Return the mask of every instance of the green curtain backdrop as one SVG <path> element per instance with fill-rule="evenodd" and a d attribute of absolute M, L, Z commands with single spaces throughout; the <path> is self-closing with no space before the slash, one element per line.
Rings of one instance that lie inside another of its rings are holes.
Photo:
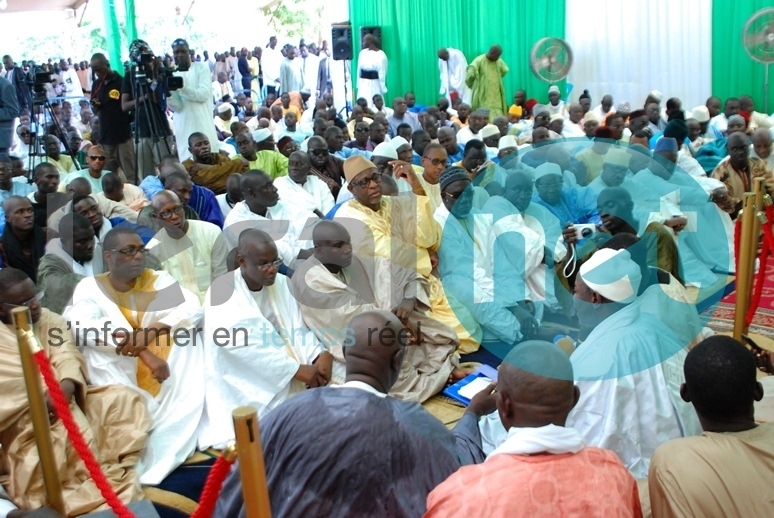
<path fill-rule="evenodd" d="M 121 34 L 116 9 L 116 4 L 115 0 L 103 0 L 103 12 L 105 27 L 105 33 L 107 44 L 108 57 L 112 67 L 114 70 L 123 71 L 121 56 L 122 52 Z"/>
<path fill-rule="evenodd" d="M 392 0 L 349 0 L 350 18 L 354 40 L 352 70 L 353 89 L 356 83 L 357 56 L 361 49 L 360 30 L 361 26 L 379 26 L 382 30 L 382 46 L 389 60 L 387 79 L 387 102 L 407 91 L 415 92 L 419 104 L 433 104 L 438 100 L 440 85 L 437 51 L 441 47 L 452 47 L 462 50 L 469 63 L 477 56 L 483 54 L 494 44 L 499 44 L 504 48 L 502 58 L 511 69 L 504 78 L 506 101 L 511 104 L 515 90 L 526 89 L 528 96 L 543 102 L 547 101 L 548 84 L 534 77 L 529 68 L 529 52 L 535 42 L 544 37 L 550 36 L 563 38 L 565 34 L 565 0 L 516 1 L 510 0 Z"/>
<path fill-rule="evenodd" d="M 712 93 L 722 99 L 748 93 L 754 98 L 757 110 L 762 112 L 764 108 L 764 64 L 753 60 L 749 57 L 742 44 L 742 31 L 747 20 L 757 11 L 766 7 L 774 7 L 771 0 L 713 0 L 712 25 Z M 768 102 L 769 114 L 774 110 L 774 88 L 770 87 L 768 93 Z M 769 84 L 773 85 L 774 66 L 771 67 Z"/>

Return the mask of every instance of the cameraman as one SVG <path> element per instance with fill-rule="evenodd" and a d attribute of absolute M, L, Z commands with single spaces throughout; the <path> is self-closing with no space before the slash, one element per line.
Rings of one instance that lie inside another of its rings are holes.
<path fill-rule="evenodd" d="M 156 167 L 166 155 L 175 155 L 174 139 L 165 112 L 166 104 L 165 89 L 163 85 L 153 88 L 159 64 L 147 43 L 138 39 L 130 44 L 130 68 L 123 81 L 121 103 L 124 112 L 133 111 L 138 140 L 137 159 L 140 179 L 156 174 Z M 135 89 L 143 89 L 142 93 L 137 93 L 138 99 L 135 99 Z M 146 76 L 138 82 L 138 73 Z"/>
<path fill-rule="evenodd" d="M 170 93 L 169 104 L 174 113 L 173 118 L 176 138 L 180 142 L 187 142 L 189 137 L 196 132 L 203 133 L 215 147 L 219 141 L 213 121 L 213 108 L 211 88 L 211 75 L 207 63 L 197 62 L 192 62 L 188 43 L 183 39 L 176 39 L 172 45 L 174 59 L 178 69 L 174 76 L 182 77 L 184 82 L 183 87 Z M 179 145 L 177 151 L 181 162 L 192 157 L 187 146 Z"/>
<path fill-rule="evenodd" d="M 131 129 L 131 122 L 127 114 L 122 110 L 121 91 L 123 79 L 121 75 L 111 69 L 105 54 L 95 53 L 91 58 L 90 66 L 94 77 L 90 103 L 94 114 L 100 121 L 98 134 L 95 142 L 102 146 L 108 161 L 104 164 L 105 170 L 117 172 L 119 166 L 127 179 L 134 180 L 136 173 L 136 168 Z"/>

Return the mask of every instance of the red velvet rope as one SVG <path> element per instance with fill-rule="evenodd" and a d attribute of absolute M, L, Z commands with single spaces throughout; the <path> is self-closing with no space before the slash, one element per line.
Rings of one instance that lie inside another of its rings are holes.
<path fill-rule="evenodd" d="M 209 518 L 213 512 L 223 484 L 234 462 L 233 460 L 229 460 L 224 457 L 219 457 L 210 470 L 196 510 L 191 516 L 191 518 Z"/>
<path fill-rule="evenodd" d="M 768 258 L 774 251 L 774 234 L 772 233 L 771 222 L 774 221 L 774 206 L 766 206 L 766 212 L 767 222 L 761 225 L 763 237 L 763 242 L 761 252 L 759 257 L 760 261 L 757 281 L 751 302 L 746 317 L 746 326 L 750 325 L 759 306 L 762 296 L 762 292 L 767 270 Z"/>
<path fill-rule="evenodd" d="M 116 494 L 101 469 L 93 454 L 86 443 L 77 425 L 74 420 L 67 400 L 54 373 L 50 363 L 44 351 L 40 350 L 34 354 L 34 358 L 43 377 L 49 393 L 52 399 L 57 417 L 61 419 L 67 431 L 70 440 L 79 456 L 85 464 L 92 478 L 99 489 L 103 497 L 116 515 L 120 518 L 135 518 L 134 514 L 129 510 Z"/>
<path fill-rule="evenodd" d="M 34 358 L 43 377 L 52 399 L 57 417 L 61 419 L 66 429 L 70 440 L 79 456 L 83 461 L 95 483 L 108 504 L 116 515 L 120 518 L 137 518 L 119 498 L 102 471 L 100 466 L 85 441 L 71 413 L 68 402 L 55 375 L 48 358 L 43 350 L 34 353 Z M 210 471 L 197 508 L 190 518 L 209 518 L 213 512 L 223 484 L 234 462 L 221 456 L 213 466 Z"/>

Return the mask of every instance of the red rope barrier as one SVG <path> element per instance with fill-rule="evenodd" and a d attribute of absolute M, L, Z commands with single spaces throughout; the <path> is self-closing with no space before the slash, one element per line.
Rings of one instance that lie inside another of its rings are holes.
<path fill-rule="evenodd" d="M 235 460 L 221 456 L 215 463 L 210 470 L 197 507 L 191 518 L 209 518 L 213 512 L 223 484 Z"/>
<path fill-rule="evenodd" d="M 48 359 L 44 351 L 40 350 L 33 355 L 34 359 L 43 377 L 54 405 L 57 417 L 61 419 L 67 431 L 68 436 L 76 451 L 85 464 L 92 478 L 99 489 L 103 497 L 116 515 L 120 518 L 136 518 L 133 514 L 118 497 L 102 471 L 100 466 L 85 441 L 71 413 L 68 402 L 61 388 Z"/>
<path fill-rule="evenodd" d="M 761 224 L 763 238 L 763 242 L 760 255 L 759 254 L 760 261 L 758 275 L 756 282 L 755 289 L 745 320 L 748 327 L 751 323 L 760 304 L 764 282 L 766 277 L 768 260 L 774 251 L 774 237 L 770 222 L 774 221 L 774 206 L 766 206 L 767 222 Z"/>
<path fill-rule="evenodd" d="M 734 249 L 735 271 L 736 276 L 738 279 L 739 271 L 739 260 L 741 241 L 741 222 L 742 218 L 738 217 L 735 223 L 734 232 Z"/>

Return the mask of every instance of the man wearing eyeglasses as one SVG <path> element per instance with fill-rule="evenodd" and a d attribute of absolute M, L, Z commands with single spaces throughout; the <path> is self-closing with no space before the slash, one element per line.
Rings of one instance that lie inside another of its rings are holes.
<path fill-rule="evenodd" d="M 135 467 L 140 458 L 151 423 L 142 397 L 133 390 L 117 386 L 91 386 L 84 360 L 69 332 L 67 320 L 40 305 L 42 293 L 27 275 L 15 268 L 5 268 L 0 271 L 0 292 L 3 296 L 0 306 L 0 384 L 3 388 L 3 396 L 0 402 L 0 438 L 3 444 L 0 460 L 11 475 L 5 485 L 12 500 L 20 509 L 31 510 L 40 508 L 47 504 L 23 373 L 11 312 L 14 308 L 27 306 L 30 313 L 35 337 L 48 356 L 75 422 L 90 450 L 98 453 L 99 466 L 122 502 L 127 503 L 143 499 L 143 493 Z M 104 499 L 95 488 L 92 479 L 68 438 L 67 432 L 50 399 L 47 395 L 48 416 L 51 426 L 51 443 L 55 458 L 61 463 L 56 467 L 61 483 L 66 516 L 92 512 L 104 505 Z M 7 516 L 61 516 L 50 512 L 22 511 Z M 0 503 L 1 516 L 9 509 Z"/>
<path fill-rule="evenodd" d="M 250 227 L 239 234 L 236 258 L 239 266 L 236 270 L 218 278 L 207 293 L 204 308 L 205 315 L 204 340 L 205 361 L 207 366 L 205 411 L 199 433 L 199 448 L 222 447 L 235 437 L 230 417 L 234 407 L 248 405 L 257 409 L 260 417 L 305 388 L 325 386 L 331 381 L 333 357 L 325 351 L 303 320 L 298 304 L 289 291 L 287 277 L 278 273 L 283 260 L 271 235 Z"/>
<path fill-rule="evenodd" d="M 62 315 L 71 324 L 68 328 L 79 341 L 93 385 L 122 385 L 136 390 L 143 398 L 151 415 L 152 430 L 138 468 L 141 484 L 157 485 L 185 460 L 196 447 L 196 433 L 204 402 L 202 350 L 198 332 L 203 310 L 196 295 L 184 288 L 166 272 L 146 268 L 147 249 L 135 230 L 119 226 L 110 231 L 102 242 L 107 273 L 85 278 L 77 285 L 70 305 Z"/>
<path fill-rule="evenodd" d="M 312 136 L 307 143 L 307 152 L 309 156 L 311 165 L 311 173 L 320 179 L 326 184 L 334 198 L 337 198 L 342 186 L 342 181 L 344 178 L 343 161 L 340 159 L 329 154 L 328 145 L 323 137 L 319 136 Z"/>
<path fill-rule="evenodd" d="M 354 139 L 344 144 L 345 147 L 358 149 L 362 151 L 373 151 L 375 144 L 369 140 L 370 125 L 364 121 L 358 122 L 354 125 Z"/>
<path fill-rule="evenodd" d="M 381 176 L 375 164 L 361 156 L 355 156 L 345 161 L 345 176 L 349 184 L 348 189 L 355 197 L 340 207 L 335 216 L 335 220 L 349 218 L 363 222 L 372 232 L 368 233 L 361 231 L 352 234 L 353 252 L 366 257 L 378 256 L 398 265 L 416 271 L 428 281 L 430 306 L 435 318 L 453 329 L 459 338 L 461 352 L 472 352 L 478 349 L 479 340 L 462 325 L 451 308 L 438 278 L 431 274 L 434 266 L 431 251 L 438 243 L 438 229 L 429 208 L 427 196 L 411 165 L 397 160 L 393 164 L 393 175 L 396 180 L 402 178 L 412 187 L 413 193 L 389 197 L 383 196 L 381 189 Z"/>
<path fill-rule="evenodd" d="M 154 228 L 157 232 L 148 244 L 148 248 L 161 263 L 161 269 L 167 272 L 185 288 L 198 296 L 201 302 L 214 279 L 227 272 L 226 262 L 228 251 L 225 239 L 217 225 L 204 221 L 189 220 L 185 217 L 184 206 L 176 194 L 168 190 L 162 190 L 154 196 L 151 202 L 152 216 L 156 224 Z"/>

